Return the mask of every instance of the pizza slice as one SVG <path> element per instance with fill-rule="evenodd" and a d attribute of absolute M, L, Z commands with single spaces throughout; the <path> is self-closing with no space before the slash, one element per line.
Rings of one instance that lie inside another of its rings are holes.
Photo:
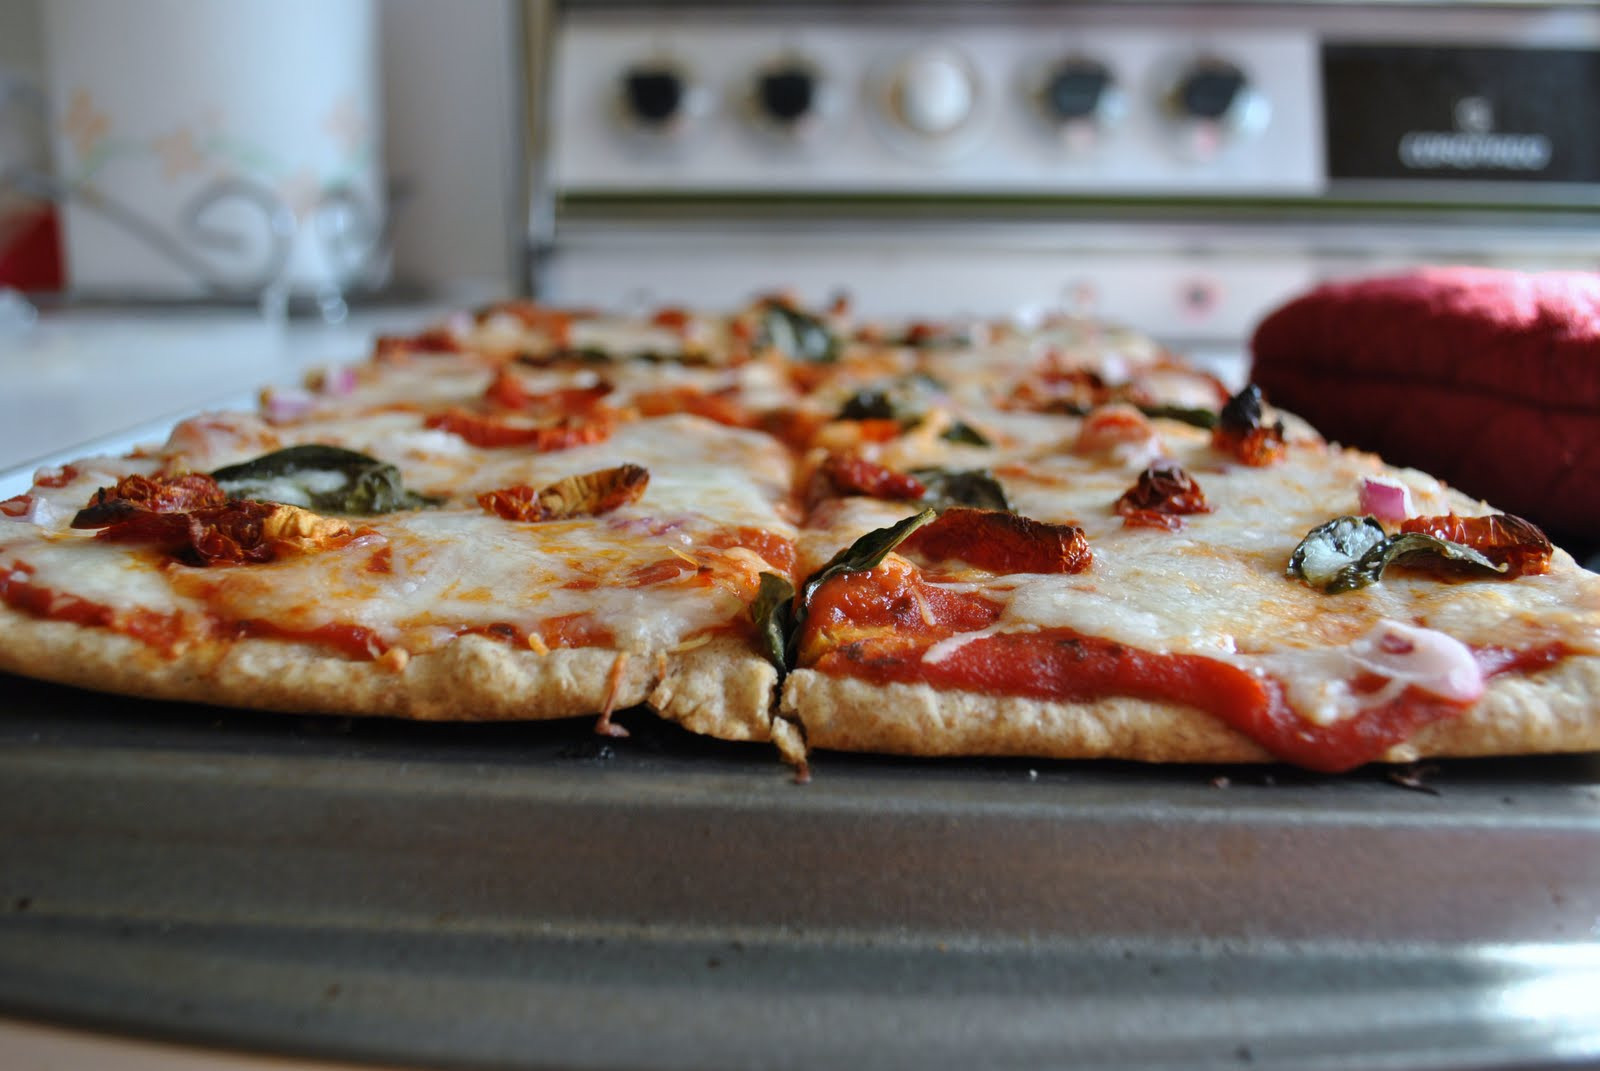
<path fill-rule="evenodd" d="M 101 458 L 39 474 L 32 489 L 0 506 L 0 667 L 109 691 L 273 709 L 456 719 L 551 718 L 598 712 L 605 728 L 614 709 L 644 704 L 696 731 L 733 739 L 769 739 L 775 671 L 753 642 L 750 607 L 759 594 L 761 572 L 792 569 L 795 528 L 786 512 L 792 465 L 789 451 L 767 435 L 690 412 L 649 414 L 581 367 L 521 369 L 472 353 L 443 355 L 421 366 L 384 358 L 346 375 L 320 377 L 312 391 L 270 393 L 260 414 L 212 413 L 180 423 L 163 446 L 124 459 Z"/>
<path fill-rule="evenodd" d="M 826 479 L 801 536 L 801 584 L 788 618 L 783 712 L 812 747 L 925 755 L 1013 755 L 1158 761 L 1283 761 L 1330 772 L 1377 760 L 1594 749 L 1600 740 L 1600 582 L 1525 522 L 1499 515 L 1419 472 L 1386 468 L 1375 456 L 1332 447 L 1246 390 L 1222 408 L 1211 430 L 1111 403 L 1040 433 L 1034 414 L 987 416 L 1012 449 L 990 448 L 986 467 L 974 469 L 979 449 L 927 441 L 889 443 L 822 470 L 872 469 L 873 476 Z M 954 472 L 968 485 L 983 478 L 983 500 L 967 504 L 939 492 Z"/>

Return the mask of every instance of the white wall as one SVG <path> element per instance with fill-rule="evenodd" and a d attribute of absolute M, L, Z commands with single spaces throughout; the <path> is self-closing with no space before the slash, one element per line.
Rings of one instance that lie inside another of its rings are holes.
<path fill-rule="evenodd" d="M 520 214 L 512 209 L 514 169 L 520 152 L 515 125 L 519 75 L 514 57 L 522 44 L 517 37 L 516 0 L 381 0 L 380 27 L 384 77 L 385 153 L 390 177 L 404 182 L 413 192 L 396 219 L 395 278 L 438 292 L 505 292 L 517 287 L 510 265 Z M 44 76 L 40 12 L 46 0 L 0 0 L 0 87 L 12 76 L 40 84 Z"/>
<path fill-rule="evenodd" d="M 513 58 L 521 44 L 515 33 L 514 0 L 383 0 L 381 12 L 388 159 L 391 177 L 407 182 L 414 194 L 397 216 L 397 277 L 435 285 L 488 287 L 500 293 L 514 288 L 510 268 L 517 215 L 512 215 L 513 175 L 520 149 L 515 142 L 516 98 L 520 88 Z"/>

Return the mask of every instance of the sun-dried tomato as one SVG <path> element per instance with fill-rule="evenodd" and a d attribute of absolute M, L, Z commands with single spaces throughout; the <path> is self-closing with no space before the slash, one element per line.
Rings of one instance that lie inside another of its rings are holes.
<path fill-rule="evenodd" d="M 612 392 L 613 386 L 609 382 L 601 381 L 589 387 L 564 388 L 543 392 L 529 391 L 518 376 L 508 367 L 501 366 L 482 397 L 491 407 L 545 417 L 574 417 L 589 415 L 605 396 Z"/>
<path fill-rule="evenodd" d="M 641 466 L 626 464 L 614 468 L 571 476 L 538 490 L 523 484 L 478 494 L 477 500 L 482 508 L 507 520 L 533 522 L 604 514 L 641 498 L 649 482 L 649 472 Z"/>
<path fill-rule="evenodd" d="M 1253 467 L 1265 467 L 1281 459 L 1287 451 L 1282 420 L 1266 423 L 1263 407 L 1263 396 L 1258 386 L 1250 384 L 1233 396 L 1223 407 L 1212 435 L 1212 447 L 1231 455 L 1244 464 Z"/>
<path fill-rule="evenodd" d="M 524 420 L 477 414 L 458 408 L 426 418 L 425 427 L 449 432 L 480 448 L 495 448 L 525 446 L 539 452 L 549 452 L 603 441 L 611 435 L 612 425 L 608 419 L 567 418 L 554 422 L 530 423 Z"/>
<path fill-rule="evenodd" d="M 858 494 L 875 498 L 893 500 L 918 500 L 926 494 L 926 485 L 914 476 L 899 472 L 855 454 L 830 454 L 821 467 L 821 473 L 837 494 L 845 495 Z"/>
<path fill-rule="evenodd" d="M 986 510 L 957 507 L 948 509 L 936 519 L 910 533 L 901 549 L 934 560 L 959 560 L 996 573 L 1080 573 L 1091 566 L 1093 554 L 1081 527 L 1043 522 L 1000 510 Z"/>
<path fill-rule="evenodd" d="M 1470 517 L 1449 514 L 1407 519 L 1401 525 L 1401 532 L 1425 534 L 1464 545 L 1479 552 L 1497 565 L 1508 566 L 1506 577 L 1543 574 L 1549 571 L 1553 546 L 1543 531 L 1523 518 L 1507 514 Z"/>
<path fill-rule="evenodd" d="M 642 416 L 653 417 L 684 413 L 701 417 L 726 426 L 737 427 L 751 427 L 756 422 L 753 414 L 729 394 L 707 392 L 694 387 L 680 386 L 635 394 L 632 404 Z"/>
<path fill-rule="evenodd" d="M 228 500 L 227 494 L 210 475 L 190 472 L 168 477 L 148 477 L 136 474 L 123 477 L 114 487 L 97 489 L 87 506 L 75 515 L 71 524 L 78 529 L 99 528 L 138 513 L 170 514 L 223 506 Z"/>
<path fill-rule="evenodd" d="M 1113 505 L 1113 511 L 1124 517 L 1125 527 L 1161 527 L 1174 530 L 1182 526 L 1178 516 L 1211 512 L 1200 485 L 1177 464 L 1151 465 L 1141 473 L 1133 487 L 1129 488 Z"/>
<path fill-rule="evenodd" d="M 444 328 L 431 328 L 410 336 L 384 335 L 378 337 L 375 344 L 374 359 L 383 363 L 390 363 L 404 360 L 413 354 L 450 354 L 464 352 L 464 345 L 452 334 Z"/>

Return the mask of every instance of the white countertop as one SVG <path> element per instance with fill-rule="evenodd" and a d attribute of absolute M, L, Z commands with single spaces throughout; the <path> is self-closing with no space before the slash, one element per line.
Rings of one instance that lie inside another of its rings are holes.
<path fill-rule="evenodd" d="M 126 447 L 164 438 L 167 427 L 179 417 L 204 409 L 250 406 L 261 385 L 296 383 L 309 368 L 349 363 L 366 357 L 376 334 L 412 332 L 443 314 L 440 308 L 411 307 L 359 313 L 338 326 L 299 320 L 275 323 L 243 310 L 69 310 L 46 312 L 31 327 L 0 329 L 0 499 L 14 493 L 15 471 L 77 455 L 76 447 L 107 440 Z"/>

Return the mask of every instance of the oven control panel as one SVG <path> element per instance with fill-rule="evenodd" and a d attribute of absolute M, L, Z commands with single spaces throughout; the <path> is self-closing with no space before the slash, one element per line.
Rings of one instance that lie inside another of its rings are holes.
<path fill-rule="evenodd" d="M 561 190 L 610 192 L 805 193 L 849 192 L 1141 195 L 1301 195 L 1318 191 L 1325 172 L 1316 38 L 1306 30 L 1229 28 L 1210 33 L 1133 25 L 1055 29 L 1024 23 L 908 27 L 886 18 L 734 20 L 724 11 L 673 11 L 671 19 L 627 17 L 598 8 L 574 11 L 556 31 L 548 113 L 553 124 L 551 179 Z"/>

